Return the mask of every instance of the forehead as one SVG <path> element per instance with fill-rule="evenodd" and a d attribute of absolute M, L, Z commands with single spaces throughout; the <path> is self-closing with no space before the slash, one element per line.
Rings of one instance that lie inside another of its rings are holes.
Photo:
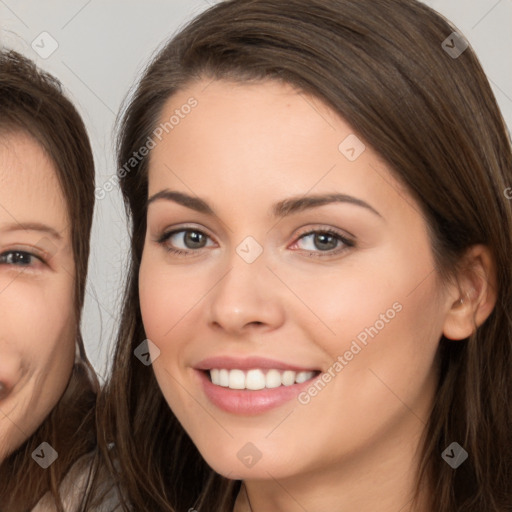
<path fill-rule="evenodd" d="M 0 218 L 21 223 L 37 221 L 54 225 L 58 228 L 63 229 L 67 222 L 67 205 L 59 183 L 54 164 L 40 145 L 31 137 L 23 133 L 16 132 L 8 134 L 2 133 L 0 137 L 0 205 Z"/>
<path fill-rule="evenodd" d="M 239 83 L 220 81 L 202 81 L 193 84 L 170 98 L 163 108 L 158 126 L 167 128 L 151 152 L 149 170 L 149 196 L 166 187 L 206 197 L 214 205 L 222 198 L 222 203 L 247 208 L 252 202 L 277 201 L 288 195 L 311 193 L 348 192 L 362 196 L 370 202 L 377 201 L 385 209 L 398 201 L 403 204 L 407 192 L 388 170 L 377 153 L 367 146 L 356 160 L 349 160 L 343 152 L 343 141 L 355 136 L 353 128 L 322 101 L 279 82 Z M 192 97 L 197 104 L 194 109 L 184 108 Z M 173 115 L 175 123 L 168 123 Z"/>
<path fill-rule="evenodd" d="M 311 186 L 312 175 L 321 168 L 325 160 L 335 163 L 339 155 L 338 142 L 342 136 L 350 133 L 350 128 L 329 109 L 318 100 L 307 97 L 285 84 L 270 81 L 257 83 L 237 83 L 222 81 L 204 82 L 194 84 L 170 98 L 162 110 L 158 126 L 169 127 L 168 121 L 193 97 L 197 102 L 197 106 L 164 133 L 162 139 L 151 152 L 150 165 L 150 183 L 162 177 L 169 180 L 169 172 L 160 173 L 162 166 L 175 167 L 176 173 L 183 172 L 199 186 L 215 173 L 218 185 L 242 185 L 255 187 L 264 180 L 268 184 L 280 179 L 290 167 L 295 169 L 293 182 L 288 181 L 288 185 Z"/>

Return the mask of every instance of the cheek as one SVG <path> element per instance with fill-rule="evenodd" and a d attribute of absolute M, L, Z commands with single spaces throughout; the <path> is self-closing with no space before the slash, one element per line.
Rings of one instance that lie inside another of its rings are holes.
<path fill-rule="evenodd" d="M 167 265 L 148 251 L 143 256 L 139 272 L 139 297 L 142 318 L 146 337 L 154 343 L 160 351 L 159 355 L 153 362 L 152 367 L 159 386 L 169 406 L 187 428 L 189 416 L 188 412 L 197 405 L 179 383 L 188 377 L 185 361 L 187 347 L 193 333 L 204 325 L 204 312 L 202 300 L 216 281 L 212 272 L 193 270 L 185 266 L 179 267 Z"/>
<path fill-rule="evenodd" d="M 290 267 L 279 269 L 284 280 L 295 293 L 302 305 L 303 310 L 308 307 L 310 313 L 300 316 L 295 312 L 295 319 L 314 324 L 327 340 L 331 339 L 335 348 L 338 339 L 354 338 L 361 334 L 360 338 L 364 340 L 364 334 L 371 326 L 376 327 L 378 331 L 389 330 L 391 324 L 399 325 L 395 320 L 399 315 L 403 320 L 404 313 L 397 314 L 397 309 L 406 310 L 410 313 L 411 329 L 416 325 L 416 335 L 424 329 L 419 329 L 425 318 L 428 327 L 433 317 L 439 316 L 439 311 L 436 306 L 437 292 L 429 246 L 425 240 L 425 247 L 410 247 L 406 244 L 383 244 L 380 248 L 366 252 L 360 251 L 341 260 L 336 266 L 312 267 L 310 271 Z"/>
<path fill-rule="evenodd" d="M 200 274 L 196 270 L 186 267 L 167 265 L 151 254 L 144 253 L 139 273 L 139 296 L 141 313 L 146 334 L 149 339 L 158 345 L 168 339 L 172 338 L 175 331 L 190 320 L 191 314 L 204 297 L 208 290 L 211 277 Z"/>
<path fill-rule="evenodd" d="M 0 335 L 8 345 L 36 362 L 47 361 L 50 355 L 58 358 L 60 353 L 66 354 L 69 350 L 69 345 L 74 346 L 74 340 L 72 335 L 75 330 L 74 310 L 72 305 L 74 299 L 72 286 L 67 283 L 51 286 L 38 286 L 33 283 L 14 282 L 11 286 L 9 293 L 4 294 L 0 306 L 2 310 L 2 320 L 0 328 Z"/>
<path fill-rule="evenodd" d="M 372 260 L 365 261 L 362 257 L 345 259 L 330 267 L 311 266 L 307 269 L 284 266 L 276 271 L 294 293 L 295 297 L 290 296 L 287 305 L 294 322 L 298 322 L 316 338 L 323 337 L 335 352 L 340 340 L 353 338 L 380 319 L 380 315 L 389 310 L 389 316 L 394 316 L 393 304 L 404 300 L 403 290 L 407 288 L 409 279 L 405 276 L 393 277 L 397 273 L 383 263 L 385 255 L 381 256 L 374 254 Z"/>
<path fill-rule="evenodd" d="M 16 282 L 10 287 L 9 292 L 4 294 L 0 303 L 2 318 L 0 325 L 0 350 L 2 354 L 0 374 L 13 385 L 2 404 L 2 410 L 9 411 L 10 418 L 22 427 L 25 437 L 20 438 L 20 434 L 5 424 L 0 425 L 0 435 L 6 439 L 7 451 L 13 449 L 38 427 L 60 399 L 69 379 L 74 361 L 76 324 L 73 308 L 72 286 L 63 286 L 59 288 L 39 288 L 32 283 Z"/>
<path fill-rule="evenodd" d="M 331 357 L 330 367 L 335 375 L 332 386 L 325 395 L 338 403 L 340 417 L 351 417 L 358 426 L 356 430 L 363 428 L 355 418 L 373 418 L 370 424 L 381 425 L 402 412 L 404 403 L 410 404 L 420 417 L 427 417 L 428 405 L 436 377 L 434 360 L 442 330 L 443 318 L 434 277 L 425 279 L 420 286 L 415 289 L 416 275 L 412 273 L 400 277 L 391 285 L 375 279 L 369 289 L 370 293 L 361 293 L 360 283 L 347 280 L 346 293 L 331 294 L 332 301 L 337 303 L 337 315 L 328 301 L 324 301 L 325 322 L 329 324 L 336 334 L 317 336 L 318 343 Z M 324 406 L 323 399 L 319 399 L 316 404 L 320 409 Z M 340 363 L 333 368 L 334 361 Z"/>
<path fill-rule="evenodd" d="M 325 367 L 331 370 L 333 386 L 328 386 L 332 392 L 341 397 L 338 401 L 345 409 L 353 407 L 354 418 L 365 408 L 368 414 L 388 406 L 394 398 L 387 385 L 405 399 L 409 396 L 414 402 L 423 389 L 429 392 L 427 383 L 435 373 L 433 363 L 441 334 L 444 319 L 439 296 L 439 289 L 433 273 L 427 250 L 423 259 L 415 258 L 407 251 L 393 253 L 391 257 L 383 251 L 379 256 L 373 253 L 372 259 L 358 258 L 356 265 L 348 259 L 339 266 L 328 271 L 324 268 L 314 273 L 301 273 L 300 278 L 291 270 L 283 277 L 304 304 L 297 302 L 292 313 L 294 320 L 325 355 Z"/>

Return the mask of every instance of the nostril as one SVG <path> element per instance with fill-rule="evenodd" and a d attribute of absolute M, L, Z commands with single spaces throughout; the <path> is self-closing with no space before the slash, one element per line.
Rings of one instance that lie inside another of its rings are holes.
<path fill-rule="evenodd" d="M 7 389 L 5 385 L 1 382 L 0 383 L 0 401 L 4 396 L 4 394 L 6 394 Z"/>

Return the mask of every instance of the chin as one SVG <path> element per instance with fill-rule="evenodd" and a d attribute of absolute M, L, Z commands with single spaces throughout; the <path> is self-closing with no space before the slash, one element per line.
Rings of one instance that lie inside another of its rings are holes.
<path fill-rule="evenodd" d="M 223 452 L 216 452 L 200 450 L 201 454 L 209 466 L 217 473 L 227 478 L 234 480 L 262 480 L 272 478 L 285 478 L 290 476 L 290 467 L 297 468 L 296 462 L 291 466 L 287 463 L 292 457 L 287 457 L 275 447 L 271 448 L 266 447 L 260 451 L 252 442 L 234 442 L 223 444 Z"/>

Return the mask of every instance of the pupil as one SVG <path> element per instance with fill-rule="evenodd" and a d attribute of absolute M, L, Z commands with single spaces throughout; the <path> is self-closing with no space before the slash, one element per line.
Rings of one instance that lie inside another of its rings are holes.
<path fill-rule="evenodd" d="M 8 263 L 13 264 L 18 264 L 29 265 L 30 263 L 30 255 L 29 255 L 25 253 L 16 251 L 10 254 L 7 259 Z"/>
<path fill-rule="evenodd" d="M 203 234 L 197 232 L 189 231 L 191 232 L 186 232 L 185 237 L 185 243 L 187 247 L 192 248 L 199 248 L 203 247 L 205 242 L 205 238 Z"/>
<path fill-rule="evenodd" d="M 318 249 L 325 250 L 332 249 L 336 248 L 337 239 L 333 235 L 326 233 L 319 233 L 321 234 L 316 234 L 314 239 L 315 245 Z"/>

